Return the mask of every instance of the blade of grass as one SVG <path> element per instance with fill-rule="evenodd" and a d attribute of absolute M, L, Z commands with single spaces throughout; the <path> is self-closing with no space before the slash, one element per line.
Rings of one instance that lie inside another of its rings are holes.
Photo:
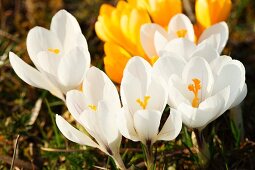
<path fill-rule="evenodd" d="M 53 111 L 51 109 L 50 104 L 49 104 L 47 99 L 45 99 L 45 102 L 47 106 L 50 117 L 52 122 L 53 128 L 53 129 L 55 136 L 56 142 L 58 147 L 60 147 L 61 142 L 60 141 L 60 137 L 59 133 L 55 120 L 55 113 L 53 113 Z"/>

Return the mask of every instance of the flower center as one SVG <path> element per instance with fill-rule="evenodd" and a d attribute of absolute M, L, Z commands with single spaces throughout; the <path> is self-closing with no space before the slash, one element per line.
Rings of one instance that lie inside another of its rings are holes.
<path fill-rule="evenodd" d="M 57 54 L 61 51 L 57 48 L 48 48 L 48 51 L 53 53 L 56 54 Z"/>
<path fill-rule="evenodd" d="M 180 38 L 184 38 L 186 35 L 187 34 L 187 30 L 185 29 L 181 29 L 177 31 L 176 32 L 177 36 Z"/>
<path fill-rule="evenodd" d="M 96 111 L 97 110 L 97 106 L 92 104 L 89 104 L 88 106 L 92 111 Z"/>
<path fill-rule="evenodd" d="M 188 90 L 192 92 L 193 92 L 194 96 L 193 100 L 192 101 L 192 105 L 195 109 L 196 108 L 199 106 L 199 100 L 198 93 L 201 88 L 200 82 L 201 82 L 199 79 L 195 78 L 192 79 L 193 83 L 194 84 L 189 84 L 188 86 Z"/>
<path fill-rule="evenodd" d="M 148 104 L 150 97 L 151 96 L 144 96 L 144 100 L 142 101 L 141 99 L 137 99 L 136 101 L 141 107 L 141 108 L 145 110 Z"/>

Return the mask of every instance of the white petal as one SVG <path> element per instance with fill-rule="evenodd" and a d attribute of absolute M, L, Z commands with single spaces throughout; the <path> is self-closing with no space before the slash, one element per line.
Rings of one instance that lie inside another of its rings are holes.
<path fill-rule="evenodd" d="M 182 124 L 181 113 L 174 109 L 171 109 L 170 114 L 167 119 L 159 134 L 158 135 L 158 140 L 165 140 L 167 141 L 175 139 L 179 134 L 181 130 L 182 126 Z"/>
<path fill-rule="evenodd" d="M 49 91 L 54 95 L 63 100 L 65 100 L 63 95 L 59 88 L 54 85 L 50 82 L 46 76 L 23 61 L 17 56 L 14 53 L 10 52 L 9 55 L 10 62 L 16 74 L 24 81 L 30 85 L 35 87 L 44 89 Z"/>
<path fill-rule="evenodd" d="M 227 24 L 224 22 L 220 22 L 208 28 L 203 32 L 199 38 L 198 43 L 206 43 L 206 41 L 210 41 L 209 43 L 215 48 L 216 48 L 219 53 L 221 53 L 225 46 L 227 42 L 229 34 L 229 32 Z M 216 38 L 213 38 L 211 37 L 215 37 Z M 212 38 L 213 39 L 209 40 L 211 38 Z"/>
<path fill-rule="evenodd" d="M 160 75 L 167 84 L 171 75 L 175 74 L 180 76 L 183 70 L 185 63 L 185 61 L 181 59 L 183 58 L 172 56 L 166 56 L 164 57 L 160 57 L 153 66 L 153 74 L 154 74 L 160 77 Z"/>
<path fill-rule="evenodd" d="M 140 57 L 132 57 L 128 62 L 124 70 L 122 82 L 124 82 L 128 81 L 128 76 L 130 75 L 134 76 L 140 81 L 142 85 L 142 89 L 145 91 L 147 89 L 150 82 L 151 75 L 151 71 L 152 69 L 150 65 L 147 61 Z"/>
<path fill-rule="evenodd" d="M 115 108 L 117 107 L 117 109 L 121 107 L 120 102 L 119 96 L 117 90 L 115 86 L 105 73 L 99 69 L 95 67 L 90 67 L 92 68 L 89 68 L 86 74 L 86 77 L 83 83 L 83 91 L 86 97 L 86 98 L 90 103 L 91 104 L 97 105 L 97 104 L 100 100 L 104 100 L 110 102 L 112 107 Z"/>
<path fill-rule="evenodd" d="M 57 72 L 59 64 L 62 58 L 63 57 L 58 55 L 54 56 L 55 54 L 50 53 L 52 52 L 42 51 L 37 54 L 35 63 L 34 63 L 40 71 L 46 73 L 47 75 L 51 75 L 56 81 L 57 77 Z"/>
<path fill-rule="evenodd" d="M 186 39 L 180 38 L 179 39 L 175 39 L 167 43 L 163 50 L 161 51 L 165 51 L 174 53 L 181 57 L 187 61 L 188 61 L 191 55 L 194 51 L 196 49 L 196 45 L 192 42 Z M 160 56 L 162 53 L 163 52 L 160 52 Z"/>
<path fill-rule="evenodd" d="M 26 41 L 28 53 L 31 59 L 37 67 L 36 62 L 37 58 L 36 58 L 38 53 L 42 51 L 47 51 L 51 48 L 52 49 L 59 49 L 60 51 L 60 53 L 55 55 L 63 55 L 62 46 L 59 40 L 55 34 L 48 30 L 44 28 L 40 27 L 33 27 L 28 33 L 27 37 L 27 41 Z"/>
<path fill-rule="evenodd" d="M 167 103 L 168 95 L 168 93 L 166 85 L 161 82 L 160 81 L 158 78 L 155 78 L 153 77 L 148 89 L 147 95 L 151 97 L 150 98 L 146 107 L 147 110 L 157 110 L 161 112 L 163 112 Z"/>
<path fill-rule="evenodd" d="M 188 90 L 188 85 L 193 83 L 194 82 L 191 80 L 195 78 L 200 80 L 201 90 L 199 90 L 199 97 L 202 101 L 208 97 L 209 96 L 210 96 L 213 89 L 214 80 L 212 71 L 209 65 L 206 61 L 206 60 L 200 57 L 195 57 L 194 59 L 193 57 L 185 67 L 182 74 L 184 82 L 187 84 L 187 92 Z M 193 93 L 191 92 L 190 92 L 191 94 Z"/>
<path fill-rule="evenodd" d="M 149 63 L 140 57 L 134 57 L 129 60 L 124 70 L 124 73 L 121 84 L 121 96 L 122 102 L 123 104 L 127 104 L 131 112 L 133 113 L 140 108 L 139 104 L 135 101 L 138 99 L 144 100 L 143 99 L 147 94 L 147 90 L 151 81 L 151 75 L 152 69 Z"/>
<path fill-rule="evenodd" d="M 71 126 L 67 121 L 60 116 L 58 115 L 56 115 L 56 123 L 59 129 L 64 136 L 68 139 L 76 143 L 83 145 L 92 146 L 90 147 L 95 147 L 97 148 L 98 146 L 92 139 L 80 131 Z"/>
<path fill-rule="evenodd" d="M 57 35 L 57 36 L 61 42 L 65 51 L 68 51 L 74 47 L 78 46 L 82 46 L 84 50 L 87 50 L 87 43 L 85 38 L 82 34 L 79 24 L 75 18 L 74 16 L 73 16 L 65 10 L 61 10 L 53 16 L 50 29 L 51 29 L 52 32 Z"/>
<path fill-rule="evenodd" d="M 167 37 L 167 33 L 161 26 L 157 24 L 152 23 L 150 24 L 146 24 L 142 25 L 140 29 L 140 33 L 141 43 L 144 50 L 149 57 L 153 57 L 158 55 L 157 54 L 154 44 L 154 36 L 156 32 L 160 33 L 161 34 L 165 37 Z"/>
<path fill-rule="evenodd" d="M 139 135 L 140 140 L 143 144 L 147 144 L 147 142 L 151 142 L 152 145 L 155 141 L 153 140 L 156 139 L 158 132 L 160 123 L 161 115 L 162 115 L 159 111 L 147 110 L 138 110 L 134 115 L 134 126 L 138 135 Z"/>
<path fill-rule="evenodd" d="M 137 103 L 137 99 L 139 99 L 143 100 L 146 94 L 142 94 L 142 90 L 141 83 L 136 77 L 130 75 L 128 78 L 128 81 L 124 82 L 123 83 L 123 78 L 122 80 L 121 87 L 120 85 L 121 90 L 120 92 L 121 96 L 121 100 L 123 105 L 126 105 L 131 113 L 132 114 L 134 114 L 137 110 L 141 109 L 140 105 Z M 145 91 L 144 93 L 146 93 Z"/>
<path fill-rule="evenodd" d="M 161 50 L 164 49 L 164 48 L 168 41 L 167 36 L 158 31 L 156 31 L 154 35 L 154 45 L 156 53 L 156 56 L 159 56 Z"/>
<path fill-rule="evenodd" d="M 84 78 L 85 74 L 86 70 L 87 71 L 90 61 L 86 60 L 86 55 L 90 55 L 89 54 L 84 52 L 81 48 L 77 47 L 72 50 L 65 56 L 64 56 L 60 62 L 58 70 L 58 77 L 61 84 L 67 88 L 67 90 L 70 90 L 75 88 L 79 86 L 82 82 Z"/>
<path fill-rule="evenodd" d="M 223 111 L 224 107 L 228 101 L 229 97 L 230 91 L 229 87 L 224 89 L 217 94 L 213 96 L 208 98 L 200 104 L 198 108 L 195 108 L 190 105 L 188 105 L 184 103 L 179 105 L 178 107 L 178 111 L 182 112 L 182 119 L 183 123 L 189 127 L 194 128 L 204 128 L 207 124 L 211 122 L 221 115 L 221 114 L 225 112 Z"/>
<path fill-rule="evenodd" d="M 185 38 L 189 39 L 190 41 L 194 41 L 195 39 L 194 31 L 193 26 L 191 22 L 188 17 L 183 14 L 178 14 L 173 17 L 172 18 L 169 23 L 168 28 L 168 32 L 170 36 L 171 39 L 176 38 L 178 38 L 177 33 L 178 31 L 182 30 L 186 30 L 187 32 L 185 36 Z"/>
<path fill-rule="evenodd" d="M 86 101 L 85 97 L 83 93 L 77 90 L 70 90 L 72 91 L 68 91 L 66 95 L 66 104 L 69 111 L 75 119 L 77 122 L 81 123 L 79 119 L 80 114 L 87 108 L 88 103 Z"/>
<path fill-rule="evenodd" d="M 98 120 L 99 120 L 96 112 L 88 109 L 89 110 L 86 110 L 82 113 L 80 114 L 79 119 L 82 125 L 86 130 L 89 134 L 91 136 L 94 138 L 100 147 L 100 149 L 108 154 L 107 150 L 109 147 L 108 148 L 108 143 L 101 130 L 100 126 L 98 126 Z"/>
<path fill-rule="evenodd" d="M 232 108 L 238 105 L 243 101 L 247 94 L 247 85 L 245 82 L 245 86 L 244 84 L 243 88 L 237 96 L 237 97 L 234 102 L 234 104 L 233 102 L 230 108 Z"/>
<path fill-rule="evenodd" d="M 117 152 L 119 148 L 121 141 L 121 136 L 118 129 L 117 122 L 117 113 L 118 115 L 121 109 L 120 107 L 119 110 L 115 110 L 111 108 L 111 105 L 104 101 L 100 101 L 98 105 L 98 108 L 97 113 L 96 111 L 98 121 L 97 121 L 99 128 L 100 126 L 100 131 L 102 135 L 103 136 L 104 136 L 112 152 Z"/>
<path fill-rule="evenodd" d="M 224 65 L 232 61 L 232 58 L 228 56 L 222 56 L 215 58 L 210 64 L 210 65 L 214 73 L 218 73 L 219 71 L 222 67 Z"/>
<path fill-rule="evenodd" d="M 208 63 L 212 62 L 214 60 L 219 57 L 219 53 L 211 46 L 207 44 L 202 44 L 198 46 L 198 47 L 193 53 L 190 58 L 197 57 L 201 57 L 205 59 Z"/>
<path fill-rule="evenodd" d="M 236 60 L 231 60 L 233 61 L 229 62 L 221 67 L 218 72 L 216 76 L 215 83 L 215 85 L 213 93 L 215 93 L 219 91 L 228 86 L 230 86 L 230 97 L 229 102 L 226 107 L 230 107 L 238 96 L 241 90 L 242 90 L 245 83 L 245 69 L 242 63 Z"/>
<path fill-rule="evenodd" d="M 119 113 L 117 117 L 118 119 L 117 123 L 119 128 L 120 133 L 126 138 L 131 140 L 134 141 L 139 141 L 139 137 L 138 137 L 136 132 L 134 128 L 133 116 L 132 118 L 131 115 L 128 110 L 129 109 L 126 109 L 122 108 L 120 113 Z"/>
<path fill-rule="evenodd" d="M 193 96 L 189 92 L 187 89 L 186 85 L 178 76 L 174 75 L 172 75 L 169 79 L 168 86 L 168 90 L 169 94 L 168 101 L 169 106 L 173 108 L 177 108 L 179 105 L 179 104 L 183 103 L 190 104 Z"/>

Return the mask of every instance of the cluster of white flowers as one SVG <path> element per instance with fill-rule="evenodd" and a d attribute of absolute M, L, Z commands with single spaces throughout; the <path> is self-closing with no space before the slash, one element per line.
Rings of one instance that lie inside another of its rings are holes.
<path fill-rule="evenodd" d="M 139 56 L 131 58 L 126 66 L 120 86 L 120 97 L 115 86 L 104 72 L 95 67 L 90 67 L 90 55 L 88 51 L 87 43 L 75 18 L 65 10 L 61 10 L 52 19 L 50 30 L 39 27 L 35 27 L 28 33 L 27 42 L 28 53 L 37 70 L 24 62 L 12 52 L 9 54 L 11 65 L 19 77 L 30 85 L 48 90 L 54 95 L 65 101 L 68 109 L 77 122 L 85 128 L 88 135 L 76 129 L 60 116 L 56 114 L 56 123 L 63 135 L 70 140 L 80 144 L 98 148 L 113 158 L 121 169 L 125 169 L 119 154 L 119 149 L 122 135 L 130 140 L 139 141 L 146 145 L 151 145 L 158 140 L 170 141 L 176 138 L 182 129 L 182 122 L 189 127 L 201 129 L 221 115 L 228 109 L 239 104 L 246 97 L 247 89 L 245 81 L 245 69 L 242 63 L 227 56 L 220 56 L 228 38 L 228 28 L 225 22 L 218 23 L 204 31 L 198 40 L 195 37 L 193 26 L 188 18 L 184 14 L 179 14 L 172 18 L 168 26 L 168 33 L 157 24 L 146 24 L 141 29 L 141 41 L 145 51 L 149 57 L 158 59 L 153 66 Z M 170 113 L 163 126 L 159 129 L 162 115 L 168 103 L 170 109 Z"/>

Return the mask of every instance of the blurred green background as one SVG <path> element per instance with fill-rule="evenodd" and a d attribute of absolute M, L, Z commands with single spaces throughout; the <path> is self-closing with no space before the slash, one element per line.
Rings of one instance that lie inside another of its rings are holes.
<path fill-rule="evenodd" d="M 0 169 L 9 169 L 11 164 L 15 141 L 18 135 L 20 135 L 17 149 L 16 150 L 16 169 L 89 169 L 104 168 L 115 169 L 114 165 L 111 159 L 98 150 L 77 145 L 67 140 L 58 132 L 54 132 L 54 113 L 62 114 L 64 117 L 72 122 L 72 119 L 63 103 L 46 91 L 34 88 L 28 85 L 16 76 L 10 65 L 8 58 L 8 52 L 12 51 L 18 54 L 22 59 L 31 64 L 26 49 L 26 37 L 29 30 L 38 25 L 48 28 L 52 17 L 59 9 L 65 9 L 76 17 L 88 42 L 89 50 L 91 54 L 93 65 L 103 69 L 103 44 L 97 37 L 94 30 L 94 25 L 96 21 L 101 3 L 109 3 L 115 5 L 117 0 L 42 0 L 0 0 Z M 204 131 L 205 139 L 209 142 L 212 156 L 208 169 L 255 169 L 255 53 L 255 0 L 232 0 L 233 4 L 231 14 L 228 20 L 228 24 L 230 28 L 230 38 L 224 53 L 229 55 L 233 58 L 239 60 L 245 65 L 248 88 L 248 93 L 246 98 L 241 105 L 243 115 L 244 129 L 244 136 L 240 136 L 240 128 L 234 126 L 229 117 L 229 113 L 226 113 L 207 127 Z M 176 140 L 171 142 L 157 142 L 155 150 L 159 169 L 163 169 L 169 167 L 180 169 L 196 169 L 200 168 L 197 157 L 191 143 L 191 129 L 183 128 L 182 132 Z M 121 150 L 123 157 L 125 163 L 129 168 L 132 164 L 134 169 L 144 169 L 143 156 L 140 144 L 128 141 L 123 139 L 122 147 L 127 148 Z M 190 4 L 194 4 L 194 0 L 190 0 Z M 39 99 L 43 99 L 41 104 Z"/>

